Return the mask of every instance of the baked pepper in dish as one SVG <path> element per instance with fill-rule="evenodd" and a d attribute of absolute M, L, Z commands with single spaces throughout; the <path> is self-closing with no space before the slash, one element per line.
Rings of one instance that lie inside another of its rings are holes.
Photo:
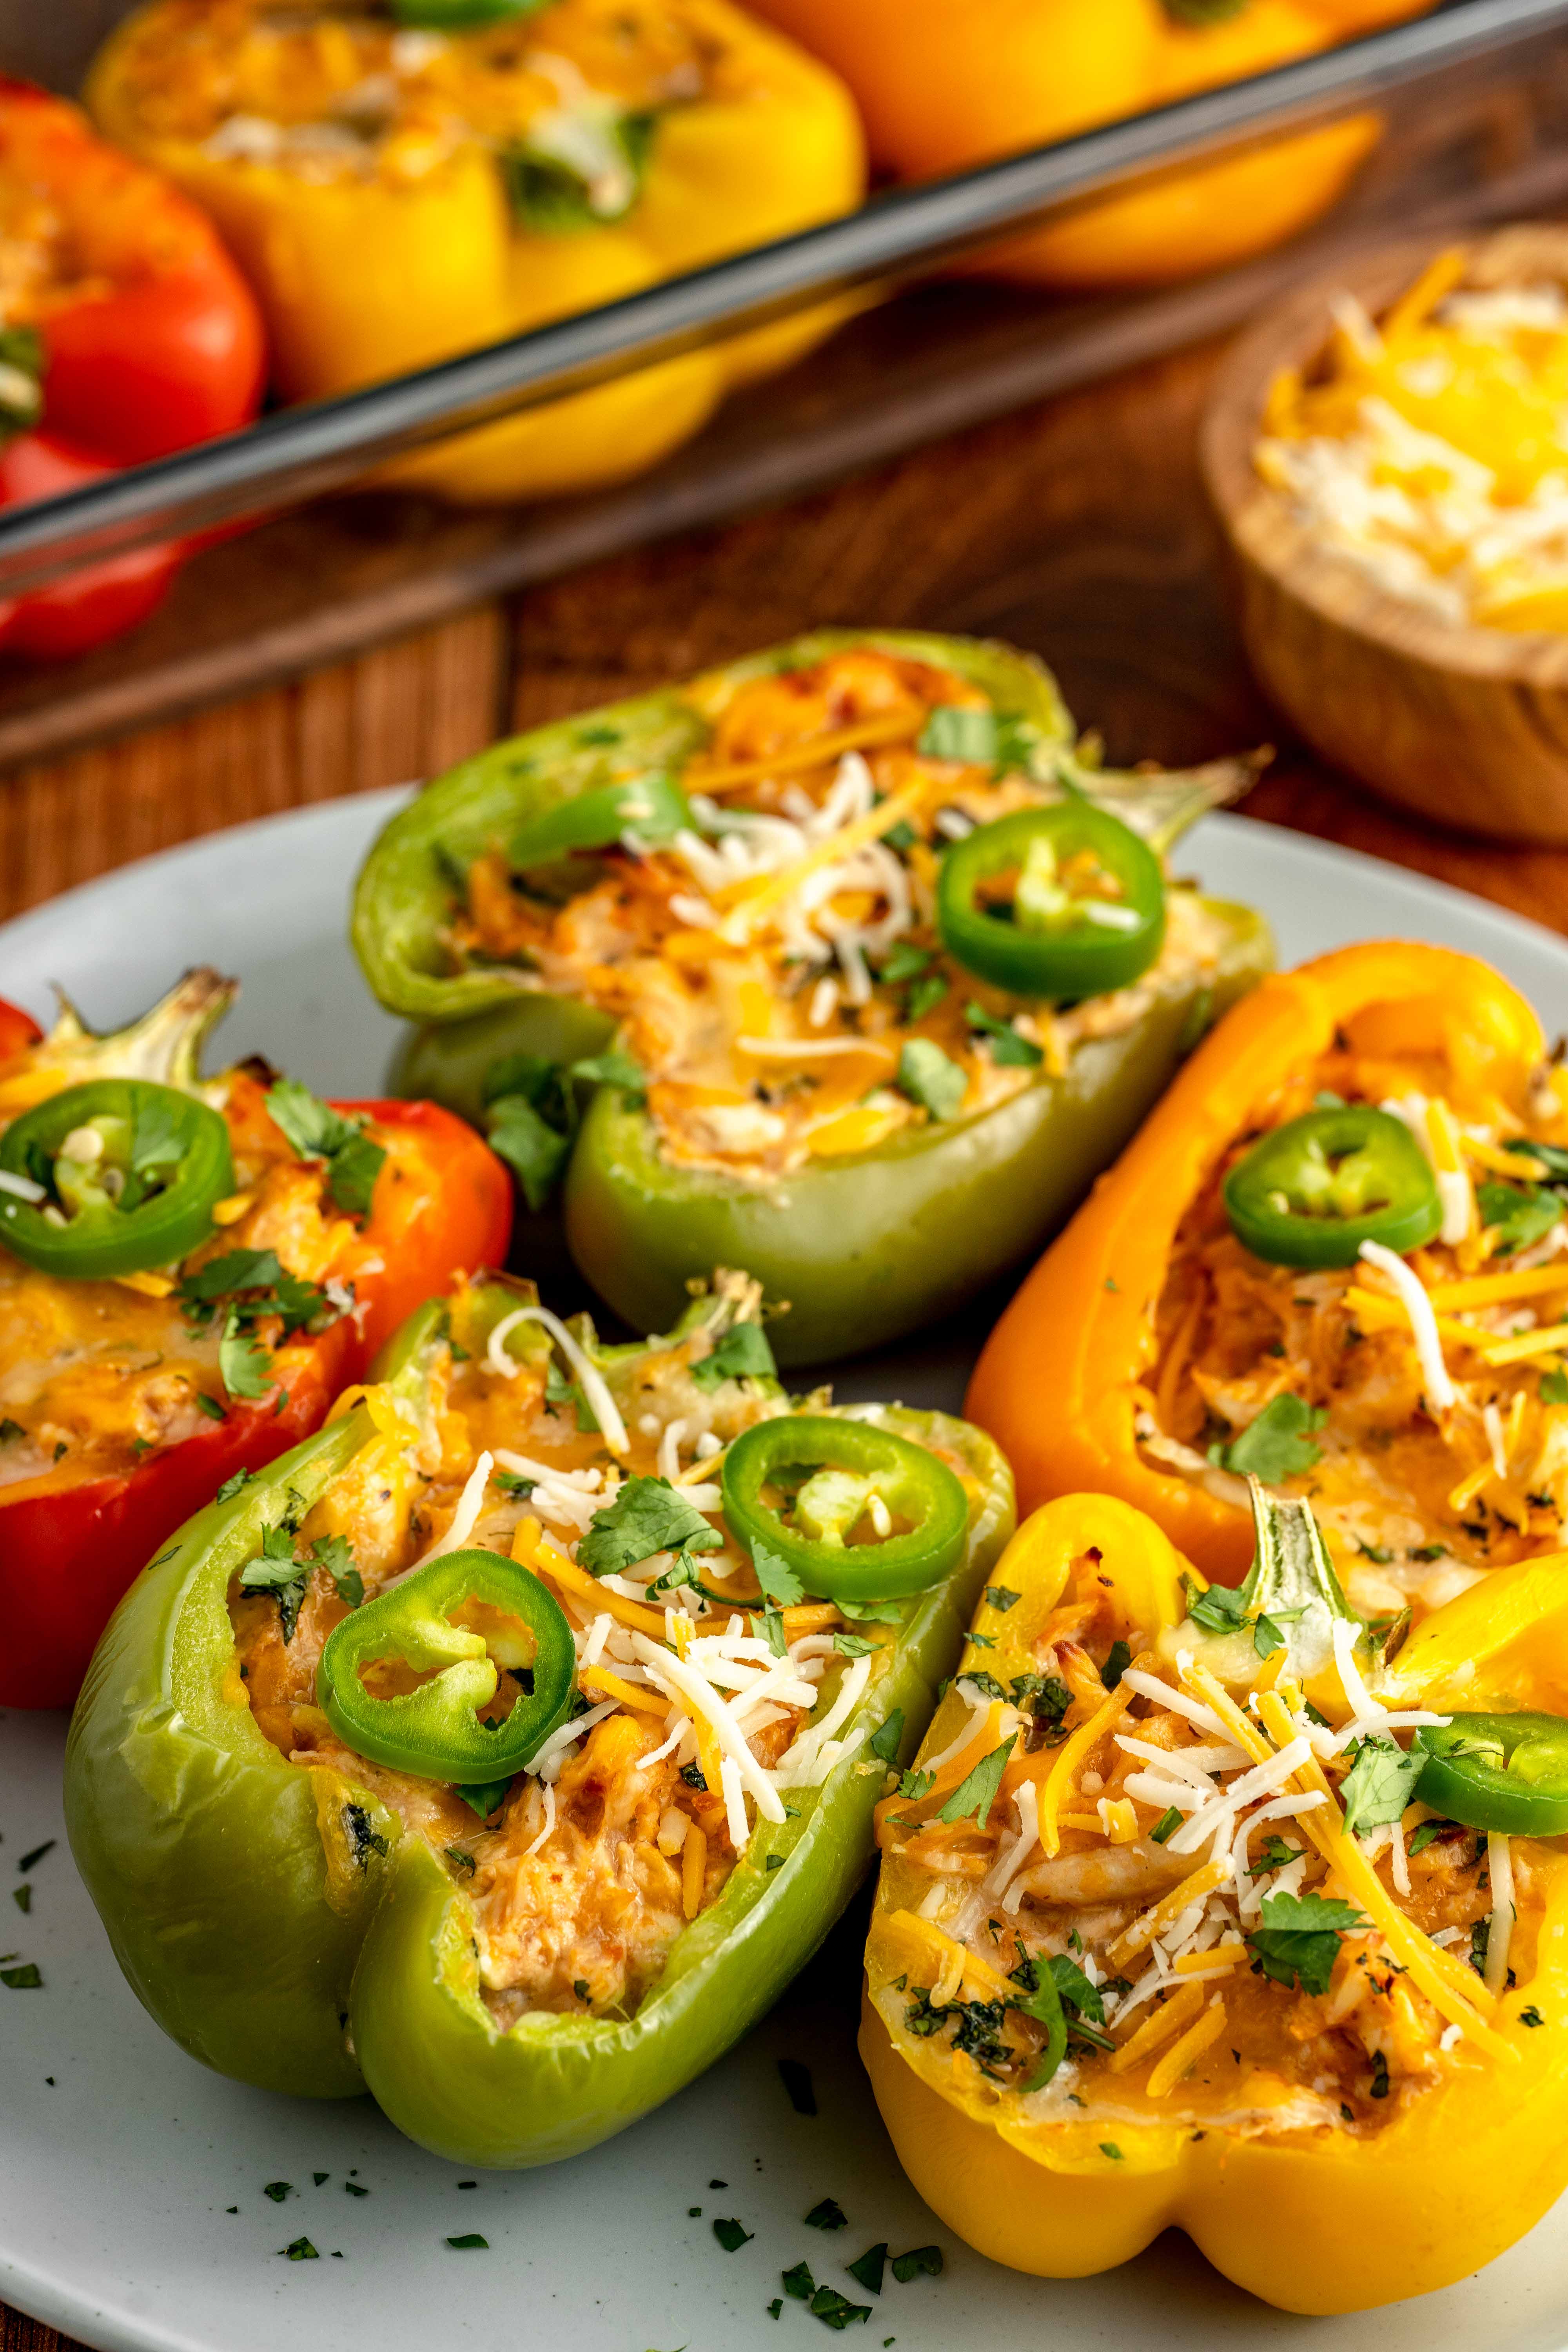
<path fill-rule="evenodd" d="M 103 1639 L 73 1721 L 67 1771 L 70 1842 L 129 1979 L 159 2023 L 206 2064 L 270 2088 L 321 2096 L 369 2089 L 400 2129 L 464 2164 L 517 2168 L 572 2155 L 630 2123 L 700 2072 L 756 2021 L 825 1935 L 867 1867 L 886 1769 L 911 1753 L 1013 1521 L 1010 1475 L 990 1440 L 940 1414 L 786 1399 L 772 1374 L 754 1284 L 720 1274 L 667 1338 L 602 1348 L 585 1318 L 563 1325 L 519 1282 L 484 1281 L 418 1313 L 326 1430 L 197 1517 L 129 1595 Z"/>
<path fill-rule="evenodd" d="M 1568 2183 L 1568 1709 L 1563 1599 L 1541 1606 L 1542 1570 L 1522 1563 L 1436 1611 L 1397 1655 L 1350 1610 L 1305 1503 L 1270 1497 L 1254 1482 L 1258 1557 L 1241 1591 L 1205 1587 L 1152 1521 L 1117 1497 L 1067 1495 L 1027 1518 L 996 1569 L 956 1679 L 911 1770 L 879 1809 L 883 1858 L 868 1945 L 861 2048 L 901 2161 L 921 2195 L 963 2237 L 992 2258 L 1048 2277 L 1093 2273 L 1130 2259 L 1167 2225 L 1184 2229 L 1225 2276 L 1285 2310 L 1321 2314 L 1361 2309 L 1434 2290 L 1474 2272 L 1524 2234 Z"/>
<path fill-rule="evenodd" d="M 256 415 L 264 376 L 262 329 L 255 301 L 208 220 L 162 177 L 100 142 L 77 107 L 20 81 L 0 77 L 0 509 L 58 495 L 241 425 Z M 178 568 L 179 550 L 166 547 L 136 551 L 0 604 L 0 648 L 36 657 L 80 653 L 133 625 L 153 610 Z"/>
<path fill-rule="evenodd" d="M 279 9 L 260 0 L 151 0 L 112 34 L 89 80 L 89 104 L 108 134 L 164 172 L 208 210 L 258 290 L 268 322 L 276 387 L 288 399 L 318 399 L 406 373 L 643 290 L 658 281 L 853 209 L 865 188 L 861 134 L 849 96 L 830 71 L 723 0 L 555 0 L 521 9 L 366 5 Z M 466 500 L 533 497 L 610 481 L 645 467 L 695 431 L 727 390 L 803 353 L 838 317 L 836 310 L 786 321 L 491 425 L 397 467 L 397 478 Z"/>
<path fill-rule="evenodd" d="M 754 0 L 759 11 L 842 73 L 861 105 L 875 161 L 909 180 L 933 177 L 1073 134 L 1273 68 L 1425 10 L 1433 0 L 1100 0 L 1090 8 L 1075 0 L 968 0 L 961 9 L 947 0 Z M 1283 241 L 1332 205 L 1380 135 L 1378 118 L 1363 114 L 1207 164 L 1176 171 L 1150 187 L 1104 200 L 986 254 L 985 271 L 1052 286 L 1110 285 L 1176 279 L 1234 263 Z"/>
<path fill-rule="evenodd" d="M 754 0 L 757 10 L 839 70 L 859 101 L 875 159 L 904 179 L 928 179 L 1214 89 L 1424 11 L 1433 0 L 1105 0 L 1087 8 L 1079 0 L 969 0 L 960 8 L 950 0 Z M 987 254 L 980 269 L 1047 286 L 1128 285 L 1194 276 L 1266 251 L 1327 211 L 1377 141 L 1376 115 L 1357 115 L 1221 161 L 1174 172 L 1154 186 L 1110 198 Z"/>
<path fill-rule="evenodd" d="M 504 1170 L 468 1127 L 436 1104 L 400 1101 L 325 1104 L 252 1062 L 205 1080 L 198 1075 L 202 1042 L 237 992 L 234 983 L 197 970 L 129 1029 L 95 1036 L 68 1003 L 47 1040 L 17 1009 L 0 1005 L 0 1603 L 8 1633 L 0 1649 L 0 1706 L 68 1706 L 111 1609 L 145 1559 L 222 1482 L 259 1467 L 305 1436 L 416 1304 L 473 1269 L 504 1260 L 510 1230 L 510 1186 Z"/>
<path fill-rule="evenodd" d="M 482 1118 L 537 1207 L 563 1172 L 565 1235 L 581 1271 L 632 1328 L 668 1327 L 691 1280 L 715 1264 L 744 1265 L 791 1313 L 777 1335 L 781 1361 L 814 1362 L 880 1343 L 950 1309 L 1044 1239 L 1127 1139 L 1205 1025 L 1268 967 L 1272 945 L 1262 919 L 1166 878 L 1161 853 L 1195 816 L 1246 787 L 1252 768 L 1234 761 L 1187 775 L 1117 776 L 1083 764 L 1053 681 L 1037 662 L 1001 646 L 915 633 L 822 631 L 688 682 L 504 742 L 438 781 L 390 823 L 356 885 L 353 938 L 371 986 L 387 1007 L 424 1022 L 397 1082 Z"/>
<path fill-rule="evenodd" d="M 1342 1581 L 1366 1614 L 1432 1608 L 1498 1567 L 1561 1549 L 1568 1498 L 1568 1087 L 1529 1006 L 1498 974 L 1476 961 L 1432 947 L 1388 942 L 1350 948 L 1267 982 L 1206 1040 L 1111 1175 L 1031 1274 L 993 1334 L 975 1373 L 967 1408 L 1009 1451 L 1026 1502 L 1089 1485 L 1145 1508 L 1211 1579 L 1235 1583 L 1252 1556 L 1245 1475 L 1311 1498 Z"/>

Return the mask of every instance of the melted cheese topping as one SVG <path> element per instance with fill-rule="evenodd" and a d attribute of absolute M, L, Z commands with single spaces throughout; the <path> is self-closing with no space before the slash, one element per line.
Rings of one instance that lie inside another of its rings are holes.
<path fill-rule="evenodd" d="M 1346 296 L 1322 367 L 1309 382 L 1290 370 L 1273 385 L 1254 460 L 1263 479 L 1288 495 L 1305 526 L 1394 595 L 1454 622 L 1516 631 L 1568 628 L 1568 300 L 1556 282 L 1457 290 L 1467 271 L 1463 249 L 1442 255 L 1376 325 Z"/>
<path fill-rule="evenodd" d="M 284 1271 L 325 1288 L 337 1312 L 353 1314 L 353 1286 L 381 1266 L 376 1248 L 331 1204 L 324 1163 L 300 1160 L 266 1110 L 264 1087 L 243 1069 L 216 1083 L 231 1137 L 237 1183 L 229 1222 L 184 1264 L 161 1279 L 162 1297 L 125 1281 L 60 1280 L 30 1267 L 0 1244 L 0 1487 L 47 1491 L 133 1470 L 155 1452 L 178 1444 L 221 1418 L 227 1400 L 218 1365 L 223 1317 L 195 1318 L 184 1312 L 175 1288 L 180 1277 L 234 1250 L 272 1250 Z M 263 1318 L 255 1334 L 271 1354 L 273 1376 L 287 1388 L 309 1342 L 279 1343 L 282 1326 L 277 1318 Z M 392 1161 L 412 1148 L 405 1132 L 371 1128 Z"/>
<path fill-rule="evenodd" d="M 324 1818 L 367 1792 L 444 1854 L 473 1900 L 483 1996 L 503 2025 L 528 2011 L 634 2011 L 684 1924 L 717 1899 L 758 1820 L 783 1824 L 802 1804 L 791 1789 L 814 1790 L 864 1741 L 847 1719 L 891 1653 L 892 1625 L 856 1628 L 876 1644 L 868 1655 L 845 1656 L 834 1643 L 842 1619 L 831 1604 L 805 1604 L 782 1612 L 783 1657 L 763 1638 L 761 1596 L 747 1556 L 729 1539 L 707 1464 L 746 1426 L 791 1408 L 766 1385 L 733 1379 L 706 1389 L 692 1373 L 728 1328 L 758 1314 L 760 1287 L 743 1277 L 721 1276 L 699 1327 L 678 1341 L 654 1341 L 631 1363 L 596 1357 L 628 1425 L 628 1453 L 617 1462 L 596 1431 L 580 1431 L 574 1404 L 547 1402 L 552 1339 L 536 1322 L 510 1330 L 505 1372 L 490 1361 L 484 1291 L 458 1294 L 452 1328 L 467 1357 L 440 1366 L 425 1425 L 416 1433 L 384 1412 L 384 1434 L 363 1450 L 300 1524 L 299 1553 L 322 1536 L 345 1537 L 368 1597 L 442 1545 L 461 1513 L 464 1542 L 521 1559 L 552 1585 L 574 1628 L 582 1710 L 552 1736 L 487 1828 L 453 1789 L 371 1765 L 341 1745 L 315 1702 L 315 1671 L 326 1636 L 346 1610 L 325 1569 L 310 1570 L 290 1639 L 274 1595 L 234 1589 L 230 1601 L 242 1671 L 259 1727 L 299 1768 L 321 1772 Z M 590 1517 L 611 1502 L 622 1476 L 668 1475 L 726 1539 L 697 1563 L 711 1600 L 689 1588 L 649 1591 L 670 1562 L 668 1553 L 596 1579 L 574 1557 Z M 494 1711 L 508 1712 L 517 1690 L 504 1675 Z M 488 1458 L 506 1474 L 505 1484 L 478 1476 Z M 595 1359 L 593 1337 L 576 1325 L 576 1345 Z"/>
<path fill-rule="evenodd" d="M 1217 925 L 1191 890 L 1172 889 L 1163 953 L 1136 984 L 1059 1013 L 979 982 L 943 952 L 934 919 L 939 847 L 980 824 L 1058 797 L 1024 774 L 921 755 L 914 747 L 933 708 L 990 709 L 979 689 L 939 667 L 860 649 L 739 687 L 717 719 L 710 741 L 680 778 L 701 827 L 651 853 L 627 841 L 600 861 L 603 877 L 563 899 L 546 895 L 550 877 L 515 875 L 501 847 L 475 861 L 450 941 L 459 969 L 471 956 L 523 966 L 534 986 L 586 1001 L 624 1025 L 625 1043 L 649 1076 L 648 1108 L 665 1159 L 764 1185 L 810 1161 L 870 1150 L 932 1116 L 899 1081 L 903 1046 L 919 1038 L 939 1048 L 964 1080 L 953 1118 L 994 1110 L 1044 1076 L 1064 1075 L 1078 1046 L 1134 1027 L 1163 989 L 1215 969 L 1221 944 Z M 1024 1051 L 998 1045 L 975 1014 L 1010 1028 Z"/>
<path fill-rule="evenodd" d="M 700 0 L 562 0 L 509 21 L 455 33 L 405 29 L 372 11 L 256 0 L 158 0 L 140 14 L 119 52 L 122 85 L 146 137 L 198 142 L 221 162 L 283 169 L 301 180 L 381 179 L 394 184 L 417 182 L 474 146 L 502 152 L 523 142 L 581 177 L 591 210 L 615 218 L 637 194 L 636 174 L 617 132 L 626 118 L 709 96 L 744 96 L 745 67 Z"/>
<path fill-rule="evenodd" d="M 917 1797 L 889 1797 L 879 1812 L 884 1875 L 871 1941 L 874 2000 L 901 2049 L 1020 2100 L 1028 2121 L 1173 2123 L 1255 2135 L 1330 2128 L 1373 2137 L 1459 2063 L 1510 2054 L 1490 2021 L 1494 1997 L 1470 1963 L 1474 1934 L 1499 1906 L 1484 1836 L 1447 1824 L 1411 1854 L 1385 1831 L 1347 1839 L 1339 1803 L 1349 1723 L 1323 1725 L 1289 1681 L 1244 1707 L 1192 1656 L 1131 1622 L 1095 1552 L 1077 1563 L 1065 1595 L 1026 1648 L 999 1630 L 991 1648 L 966 1654 L 964 1672 L 994 1675 L 1009 1692 L 1020 1672 L 1055 1682 L 1052 1707 L 994 1704 L 982 1738 L 942 1764 Z M 1363 1924 L 1339 1936 L 1323 1991 L 1275 1979 L 1252 1965 L 1269 1895 L 1306 1894 L 1351 1904 Z M 1077 2038 L 1050 2084 L 1028 2094 L 1042 2032 L 1013 2002 L 1054 1956 L 1080 1968 L 1104 2008 L 1099 2043 Z M 1512 1840 L 1510 1966 L 1528 1985 L 1555 1846 Z M 983 1755 L 1015 1741 L 989 1819 L 941 1820 L 944 1801 Z M 1142 1656 L 1108 1699 L 1100 1679 L 1114 1642 Z M 926 1744 L 937 1749 L 963 1697 L 963 1674 Z M 1061 1829 L 1048 1827 L 1042 1788 L 1060 1805 Z M 1428 1818 L 1420 1805 L 1407 1809 L 1405 1827 Z"/>
<path fill-rule="evenodd" d="M 1488 1570 L 1561 1549 L 1568 1538 L 1568 1402 L 1553 1398 L 1568 1360 L 1568 1232 L 1540 1161 L 1501 1146 L 1568 1138 L 1563 1078 L 1552 1073 L 1527 1105 L 1500 1102 L 1428 1063 L 1335 1052 L 1289 1079 L 1217 1167 L 1183 1221 L 1155 1316 L 1157 1360 L 1137 1428 L 1148 1459 L 1246 1504 L 1225 1452 L 1281 1397 L 1296 1398 L 1325 1416 L 1306 1440 L 1314 1459 L 1292 1475 L 1264 1474 L 1279 1491 L 1309 1496 L 1351 1601 L 1367 1615 L 1437 1606 Z M 1303 1272 L 1261 1263 L 1231 1233 L 1219 1194 L 1225 1174 L 1263 1132 L 1307 1110 L 1321 1090 L 1396 1111 L 1436 1155 L 1434 1133 L 1456 1138 L 1465 1214 L 1405 1262 L 1397 1286 L 1376 1254 L 1352 1269 Z M 1485 1222 L 1515 1202 L 1529 1210 L 1533 1226 Z"/>

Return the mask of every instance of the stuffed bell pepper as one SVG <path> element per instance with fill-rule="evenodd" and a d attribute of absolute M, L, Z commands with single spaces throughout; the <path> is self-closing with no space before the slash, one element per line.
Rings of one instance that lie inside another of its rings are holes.
<path fill-rule="evenodd" d="M 779 1332 L 780 1360 L 806 1364 L 876 1345 L 952 1307 L 1049 1234 L 1129 1136 L 1210 1019 L 1255 982 L 1272 954 L 1263 920 L 1167 878 L 1162 854 L 1194 817 L 1247 786 L 1252 769 L 1236 761 L 1189 775 L 1119 777 L 1084 765 L 1053 682 L 1038 663 L 1000 646 L 912 633 L 823 631 L 691 681 L 500 744 L 425 791 L 375 845 L 357 883 L 353 938 L 381 1002 L 426 1023 L 399 1082 L 482 1118 L 537 1209 L 563 1172 L 564 1232 L 581 1272 L 634 1329 L 669 1326 L 689 1281 L 718 1263 L 744 1265 L 790 1313 Z"/>
<path fill-rule="evenodd" d="M 1204 89 L 1261 73 L 1425 10 L 1433 0 L 752 0 L 759 12 L 837 68 L 860 101 L 875 160 L 906 179 L 934 177 L 1183 100 Z M 1379 136 L 1378 119 L 1363 114 L 1208 164 L 1175 172 L 1152 186 L 1090 205 L 984 256 L 982 269 L 1035 283 L 1068 287 L 1148 282 L 1192 276 L 1262 252 L 1308 225 L 1334 202 Z"/>
<path fill-rule="evenodd" d="M 67 1811 L 73 1849 L 130 1980 L 164 2030 L 207 2064 L 266 2087 L 324 2096 L 368 2089 L 405 2133 L 461 2163 L 519 2168 L 572 2155 L 625 2126 L 695 2076 L 756 2021 L 824 1936 L 867 1868 L 886 1769 L 911 1753 L 1013 1522 L 1011 1477 L 991 1441 L 943 1415 L 785 1398 L 774 1377 L 755 1284 L 720 1273 L 666 1338 L 604 1348 L 585 1318 L 561 1323 L 523 1283 L 483 1280 L 412 1318 L 364 1391 L 346 1394 L 328 1428 L 196 1517 L 127 1598 L 100 1647 L 71 1728 Z"/>
<path fill-rule="evenodd" d="M 849 96 L 831 72 L 723 0 L 469 0 L 278 7 L 268 0 L 152 0 L 115 31 L 89 79 L 89 104 L 108 135 L 163 170 L 210 213 L 260 296 L 272 341 L 274 383 L 286 399 L 319 399 L 405 373 L 643 290 L 658 281 L 853 209 L 865 188 L 861 134 Z M 768 328 L 487 427 L 398 467 L 397 478 L 463 499 L 512 499 L 580 488 L 636 473 L 692 434 L 727 390 L 803 353 L 839 315 L 836 310 Z"/>
<path fill-rule="evenodd" d="M 1068 1495 L 1026 1520 L 988 1586 L 960 1672 L 912 1769 L 879 1808 L 882 1865 L 868 1949 L 862 2050 L 900 2157 L 921 2195 L 965 2239 L 997 2261 L 1053 2278 L 1097 2273 L 1130 2259 L 1168 2225 L 1182 2227 L 1225 2275 L 1274 2305 L 1309 2315 L 1352 2311 L 1429 2292 L 1472 2273 L 1530 2230 L 1568 2179 L 1568 1559 L 1511 1567 L 1435 1612 L 1397 1654 L 1349 1606 L 1305 1503 L 1271 1497 L 1254 1481 L 1258 1555 L 1232 1616 L 1145 1516 L 1112 1496 Z"/>
<path fill-rule="evenodd" d="M 256 415 L 265 374 L 262 328 L 255 301 L 208 220 L 157 174 L 98 140 L 78 108 L 25 83 L 0 77 L 0 509 L 60 495 L 240 425 Z M 37 657 L 79 654 L 137 624 L 155 608 L 179 565 L 178 549 L 142 550 L 0 604 L 0 649 Z"/>
<path fill-rule="evenodd" d="M 471 1270 L 504 1260 L 510 1229 L 510 1185 L 505 1171 L 465 1123 L 428 1102 L 326 1103 L 253 1062 L 205 1080 L 198 1075 L 202 1041 L 237 992 L 211 971 L 195 971 L 138 1023 L 106 1036 L 89 1033 L 68 1003 L 47 1040 L 16 1009 L 0 1004 L 0 1706 L 68 1706 L 109 1613 L 140 1568 L 194 1508 L 307 1435 L 415 1305 Z"/>
<path fill-rule="evenodd" d="M 1146 1509 L 1210 1578 L 1235 1584 L 1252 1558 L 1246 1475 L 1311 1499 L 1342 1581 L 1367 1613 L 1429 1610 L 1499 1568 L 1562 1549 L 1568 1500 L 1568 1083 L 1523 999 L 1485 964 L 1434 947 L 1388 943 L 1352 947 L 1267 982 L 1210 1036 L 1111 1175 L 1029 1277 L 994 1333 L 974 1376 L 967 1409 L 1007 1447 L 1027 1501 L 1090 1484 Z"/>

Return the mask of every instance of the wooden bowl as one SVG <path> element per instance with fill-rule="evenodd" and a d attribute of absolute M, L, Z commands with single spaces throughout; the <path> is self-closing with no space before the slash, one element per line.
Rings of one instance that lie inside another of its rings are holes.
<path fill-rule="evenodd" d="M 1382 247 L 1350 258 L 1273 308 L 1238 345 L 1222 371 L 1204 422 L 1201 445 L 1205 479 L 1235 557 L 1245 644 L 1260 684 L 1300 734 L 1324 757 L 1415 814 L 1507 841 L 1568 845 L 1568 634 L 1522 634 L 1447 623 L 1381 590 L 1353 561 L 1323 546 L 1298 520 L 1288 497 L 1263 483 L 1252 462 L 1267 392 L 1280 368 L 1309 366 L 1328 340 L 1331 299 L 1348 290 L 1376 318 L 1441 248 L 1426 240 Z M 1468 285 L 1568 279 L 1568 226 L 1517 225 L 1470 240 Z"/>

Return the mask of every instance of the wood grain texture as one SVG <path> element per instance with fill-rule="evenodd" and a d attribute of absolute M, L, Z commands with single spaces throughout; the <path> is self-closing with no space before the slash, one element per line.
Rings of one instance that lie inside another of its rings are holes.
<path fill-rule="evenodd" d="M 904 623 L 1006 635 L 1047 656 L 1080 721 L 1103 728 L 1111 758 L 1189 762 L 1278 736 L 1247 669 L 1221 579 L 1219 539 L 1198 479 L 1194 436 L 1218 353 L 1191 353 L 936 445 L 788 510 L 624 556 L 528 593 L 510 611 L 486 610 L 304 680 L 107 750 L 31 769 L 0 794 L 0 886 L 14 908 L 146 851 L 255 815 L 436 768 L 486 740 L 497 724 L 531 725 L 741 652 L 818 621 Z M 1568 850 L 1511 850 L 1422 825 L 1378 803 L 1288 740 L 1248 813 L 1416 867 L 1568 931 Z M 0 2352 L 62 2352 L 55 2332 L 11 2312 L 0 2315 Z"/>
<path fill-rule="evenodd" d="M 1244 642 L 1265 688 L 1325 758 L 1352 769 L 1417 816 L 1448 815 L 1503 840 L 1568 845 L 1568 637 L 1453 625 L 1392 594 L 1300 522 L 1291 500 L 1261 480 L 1252 459 L 1267 392 L 1280 370 L 1311 369 L 1328 337 L 1332 297 L 1347 288 L 1377 318 L 1441 249 L 1443 240 L 1403 240 L 1299 289 L 1258 322 L 1222 370 L 1202 434 L 1205 476 L 1226 531 L 1238 576 Z M 1466 284 L 1479 288 L 1568 281 L 1568 227 L 1552 223 L 1512 226 L 1469 242 Z"/>

